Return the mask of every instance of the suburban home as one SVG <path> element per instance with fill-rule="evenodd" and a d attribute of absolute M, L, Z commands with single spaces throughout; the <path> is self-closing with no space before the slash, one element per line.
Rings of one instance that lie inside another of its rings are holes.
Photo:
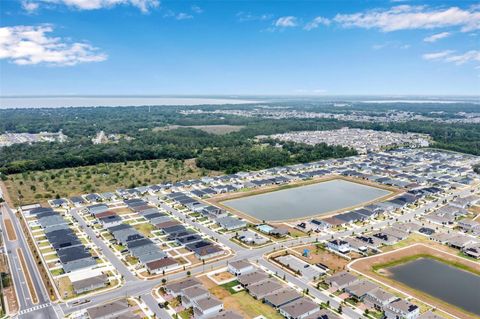
<path fill-rule="evenodd" d="M 232 311 L 228 310 L 229 311 L 222 311 L 217 314 L 213 316 L 208 318 L 209 319 L 242 319 L 244 318 L 240 315 Z"/>
<path fill-rule="evenodd" d="M 395 319 L 399 318 L 410 319 L 416 319 L 420 315 L 420 311 L 419 307 L 403 299 L 397 299 L 384 307 L 385 315 L 386 319 Z"/>
<path fill-rule="evenodd" d="M 208 290 L 203 287 L 199 285 L 191 287 L 187 288 L 186 288 L 181 291 L 181 297 L 182 305 L 186 308 L 194 307 L 193 306 L 193 302 L 205 298 L 210 297 L 210 294 Z"/>
<path fill-rule="evenodd" d="M 289 303 L 301 298 L 302 296 L 295 290 L 291 288 L 285 288 L 281 290 L 267 295 L 264 298 L 265 303 L 277 309 Z"/>
<path fill-rule="evenodd" d="M 226 217 L 221 217 L 216 219 L 216 223 L 226 230 L 233 230 L 243 228 L 247 226 L 247 225 L 246 221 L 241 220 L 237 218 L 229 216 L 224 216 Z"/>
<path fill-rule="evenodd" d="M 177 268 L 179 266 L 178 262 L 175 259 L 168 257 L 160 259 L 159 259 L 149 262 L 148 261 L 145 265 L 147 269 L 150 274 L 159 274 L 164 272 L 162 271 L 167 271 L 171 269 Z"/>
<path fill-rule="evenodd" d="M 239 260 L 228 263 L 228 271 L 236 276 L 237 276 L 251 272 L 254 270 L 254 266 L 250 263 L 248 261 L 242 260 Z"/>
<path fill-rule="evenodd" d="M 388 304 L 392 302 L 397 299 L 397 297 L 381 288 L 377 288 L 375 289 L 370 291 L 366 293 L 366 294 L 363 301 L 368 306 L 374 308 L 378 310 L 383 310 L 384 307 Z"/>
<path fill-rule="evenodd" d="M 108 278 L 105 274 L 101 274 L 101 275 L 90 277 L 76 281 L 72 281 L 72 283 L 73 289 L 76 294 L 80 294 L 97 289 L 98 289 L 102 288 L 106 286 L 108 282 Z"/>
<path fill-rule="evenodd" d="M 433 311 L 427 311 L 418 317 L 418 319 L 445 319 L 445 317 L 444 317 L 432 312 Z"/>
<path fill-rule="evenodd" d="M 336 288 L 337 290 L 341 290 L 352 284 L 359 282 L 359 278 L 345 271 L 341 272 L 337 273 L 325 279 L 325 283 L 326 283 L 330 286 Z"/>
<path fill-rule="evenodd" d="M 174 283 L 170 283 L 165 286 L 165 291 L 169 294 L 175 297 L 180 296 L 183 290 L 190 287 L 197 286 L 201 285 L 200 281 L 194 278 L 188 278 Z"/>
<path fill-rule="evenodd" d="M 350 295 L 358 300 L 363 300 L 367 293 L 377 289 L 378 288 L 380 288 L 375 284 L 370 281 L 366 280 L 361 280 L 357 282 L 350 285 L 345 288 L 344 287 L 344 291 L 350 294 Z"/>
<path fill-rule="evenodd" d="M 250 284 L 247 289 L 250 295 L 259 300 L 261 300 L 267 295 L 283 289 L 283 285 L 281 284 L 276 280 L 271 279 L 267 279 L 267 280 L 260 282 L 261 283 Z"/>
<path fill-rule="evenodd" d="M 289 319 L 304 319 L 310 315 L 315 313 L 321 309 L 318 304 L 314 302 L 310 299 L 305 297 L 299 299 L 280 307 L 279 310 L 281 314 L 285 317 Z"/>
<path fill-rule="evenodd" d="M 310 315 L 303 319 L 340 319 L 342 318 L 338 315 L 327 309 L 320 309 L 320 310 Z"/>
<path fill-rule="evenodd" d="M 192 301 L 194 316 L 197 319 L 202 319 L 207 318 L 220 312 L 223 308 L 223 303 L 215 297 L 208 297 L 201 299 Z"/>
<path fill-rule="evenodd" d="M 350 248 L 349 243 L 343 240 L 337 239 L 326 242 L 326 246 L 330 249 L 339 252 L 343 254 L 350 252 Z"/>
<path fill-rule="evenodd" d="M 68 208 L 69 204 L 67 200 L 62 198 L 58 198 L 60 199 L 55 199 L 50 201 L 50 205 L 53 207 L 59 208 L 60 207 L 64 208 Z"/>
<path fill-rule="evenodd" d="M 87 314 L 90 319 L 111 319 L 123 317 L 132 318 L 136 318 L 136 316 L 132 313 L 130 308 L 126 299 L 116 300 L 116 301 L 101 305 L 86 309 Z"/>
<path fill-rule="evenodd" d="M 261 270 L 255 270 L 255 271 L 244 274 L 238 276 L 237 279 L 243 286 L 247 287 L 251 284 L 256 284 L 268 279 L 269 275 L 263 271 Z"/>

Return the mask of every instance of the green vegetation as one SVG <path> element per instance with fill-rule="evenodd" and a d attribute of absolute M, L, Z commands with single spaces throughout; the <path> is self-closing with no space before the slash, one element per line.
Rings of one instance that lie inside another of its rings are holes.
<path fill-rule="evenodd" d="M 206 106 L 189 107 L 182 106 L 162 107 L 117 107 L 38 109 L 0 109 L 0 131 L 37 133 L 43 131 L 54 132 L 61 131 L 69 137 L 66 143 L 50 143 L 20 144 L 4 147 L 0 153 L 0 172 L 8 175 L 32 171 L 67 168 L 110 163 L 164 159 L 184 160 L 197 159 L 197 167 L 230 173 L 242 170 L 259 169 L 275 166 L 353 155 L 354 151 L 343 148 L 324 145 L 310 146 L 299 144 L 283 143 L 279 145 L 272 141 L 262 144 L 254 139 L 255 136 L 304 130 L 328 130 L 349 127 L 400 132 L 414 132 L 430 134 L 434 142 L 432 146 L 449 150 L 480 155 L 480 128 L 479 124 L 445 123 L 422 121 L 414 121 L 383 123 L 341 121 L 327 118 L 287 119 L 276 119 L 207 113 L 184 115 L 180 111 L 194 108 L 209 111 L 220 109 L 249 109 L 253 106 L 240 105 L 232 106 Z M 443 105 L 433 103 L 429 104 L 406 105 L 401 103 L 391 103 L 383 105 L 349 102 L 343 107 L 332 108 L 332 103 L 318 101 L 284 102 L 274 103 L 290 111 L 329 112 L 349 114 L 354 111 L 362 111 L 367 115 L 375 116 L 380 112 L 391 110 L 412 111 L 427 117 L 434 115 L 445 119 L 458 117 L 457 112 L 476 112 L 477 106 L 467 103 L 449 104 L 448 109 Z M 93 144 L 91 140 L 100 130 L 130 137 L 117 143 Z M 145 180 L 133 180 L 134 185 L 143 184 Z M 40 196 L 44 197 L 44 193 L 31 189 Z"/>
<path fill-rule="evenodd" d="M 240 285 L 240 284 L 237 280 L 233 280 L 233 281 L 220 285 L 231 293 L 229 294 L 234 294 L 238 293 L 238 292 L 232 289 L 234 287 Z"/>
<path fill-rule="evenodd" d="M 192 160 L 181 161 L 177 160 L 153 160 L 144 161 L 98 164 L 99 165 L 20 173 L 9 175 L 4 182 L 15 204 L 20 204 L 36 202 L 57 197 L 64 197 L 93 192 L 111 192 L 118 188 L 125 187 L 131 187 L 196 178 L 207 175 L 216 175 L 216 172 L 198 168 Z"/>

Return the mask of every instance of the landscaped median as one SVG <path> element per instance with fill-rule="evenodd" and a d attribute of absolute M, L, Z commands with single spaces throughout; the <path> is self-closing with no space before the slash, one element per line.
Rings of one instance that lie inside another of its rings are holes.
<path fill-rule="evenodd" d="M 468 311 L 456 305 L 451 304 L 422 290 L 418 287 L 414 288 L 412 284 L 408 284 L 400 281 L 397 277 L 394 278 L 393 270 L 397 267 L 401 267 L 412 263 L 426 259 L 435 261 L 458 270 L 466 271 L 475 276 L 480 276 L 480 263 L 460 257 L 454 254 L 423 244 L 415 244 L 403 248 L 373 256 L 359 259 L 353 261 L 347 266 L 352 270 L 382 284 L 390 289 L 415 298 L 428 305 L 439 309 L 453 316 L 460 318 L 480 318 L 477 314 Z M 414 276 L 426 276 L 430 277 L 435 281 L 445 280 L 442 274 L 436 274 L 433 269 L 429 272 L 425 273 L 415 273 Z"/>
<path fill-rule="evenodd" d="M 34 304 L 38 303 L 38 299 L 37 294 L 34 287 L 30 273 L 27 267 L 25 259 L 22 250 L 18 247 L 17 252 L 17 253 L 22 270 L 23 273 L 26 281 L 31 299 Z"/>

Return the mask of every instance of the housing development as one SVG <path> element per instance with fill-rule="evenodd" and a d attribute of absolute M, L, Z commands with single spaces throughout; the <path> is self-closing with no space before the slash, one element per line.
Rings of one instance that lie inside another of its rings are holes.
<path fill-rule="evenodd" d="M 213 0 L 0 0 L 0 319 L 480 319 L 480 0 L 369 0 Z"/>
<path fill-rule="evenodd" d="M 370 149 L 367 154 L 246 172 L 130 188 L 113 189 L 109 192 L 84 194 L 67 198 L 52 199 L 45 203 L 12 207 L 7 203 L 2 204 L 2 227 L 3 243 L 15 292 L 4 295 L 7 313 L 23 318 L 312 318 L 473 318 L 480 315 L 478 302 L 480 263 L 480 178 L 471 168 L 479 159 L 475 156 L 426 148 L 399 148 L 386 151 Z M 437 275 L 429 276 L 433 268 Z"/>

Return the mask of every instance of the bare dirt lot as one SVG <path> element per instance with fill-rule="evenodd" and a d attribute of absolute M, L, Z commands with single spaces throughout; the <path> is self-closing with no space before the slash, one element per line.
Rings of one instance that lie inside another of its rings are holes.
<path fill-rule="evenodd" d="M 415 244 L 410 246 L 379 255 L 356 260 L 349 265 L 351 269 L 399 291 L 406 295 L 410 295 L 420 300 L 428 303 L 444 311 L 460 318 L 479 318 L 474 315 L 422 292 L 403 284 L 388 277 L 385 272 L 381 269 L 384 265 L 388 265 L 400 260 L 408 260 L 409 257 L 420 256 L 431 256 L 434 258 L 439 259 L 447 263 L 461 268 L 465 268 L 478 274 L 480 273 L 480 263 L 456 256 L 441 250 L 432 247 L 425 244 Z"/>
<path fill-rule="evenodd" d="M 326 250 L 319 248 L 314 245 L 310 245 L 306 246 L 302 246 L 294 248 L 295 256 L 311 264 L 321 263 L 325 265 L 334 272 L 338 271 L 343 270 L 350 261 L 346 259 L 332 253 Z M 305 249 L 308 249 L 310 252 L 309 257 L 305 257 L 302 255 Z"/>

